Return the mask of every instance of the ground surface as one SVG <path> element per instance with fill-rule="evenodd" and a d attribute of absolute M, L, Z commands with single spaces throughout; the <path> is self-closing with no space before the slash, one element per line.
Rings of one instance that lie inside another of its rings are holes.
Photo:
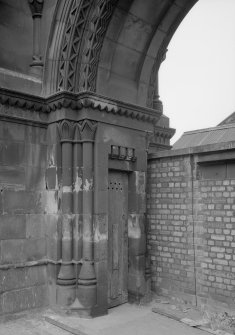
<path fill-rule="evenodd" d="M 152 313 L 151 306 L 138 306 L 126 304 L 115 308 L 111 309 L 108 315 L 93 319 L 81 319 L 75 316 L 67 316 L 56 314 L 49 310 L 42 312 L 24 314 L 21 318 L 14 320 L 0 323 L 0 335 L 70 335 L 68 334 L 83 335 L 85 334 L 92 335 L 100 334 L 105 335 L 133 335 L 173 335 L 208 335 L 208 333 L 198 329 L 190 327 L 184 324 L 153 312 Z M 70 330 L 70 332 L 62 329 L 45 321 L 45 316 L 49 321 L 57 323 L 57 324 Z"/>

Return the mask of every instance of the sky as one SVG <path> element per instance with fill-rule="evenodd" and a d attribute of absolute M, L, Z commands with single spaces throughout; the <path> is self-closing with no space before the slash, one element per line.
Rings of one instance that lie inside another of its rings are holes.
<path fill-rule="evenodd" d="M 159 87 L 160 97 L 163 103 L 164 109 L 164 114 L 170 118 L 170 126 L 176 129 L 176 135 L 171 139 L 171 145 L 186 131 L 199 129 L 216 126 L 229 115 L 235 111 L 235 0 L 200 0 L 190 11 L 177 30 L 168 47 L 166 59 L 161 65 L 159 75 Z"/>

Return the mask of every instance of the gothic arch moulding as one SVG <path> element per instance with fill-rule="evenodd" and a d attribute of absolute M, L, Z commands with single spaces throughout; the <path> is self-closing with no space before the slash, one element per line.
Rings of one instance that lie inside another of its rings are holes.
<path fill-rule="evenodd" d="M 48 50 L 44 84 L 46 95 L 61 91 L 67 91 L 75 93 L 86 91 L 94 92 L 111 98 L 144 106 L 153 107 L 153 97 L 156 84 L 156 78 L 160 62 L 173 35 L 180 23 L 197 0 L 149 0 L 145 1 L 133 0 L 63 0 L 58 2 Z"/>

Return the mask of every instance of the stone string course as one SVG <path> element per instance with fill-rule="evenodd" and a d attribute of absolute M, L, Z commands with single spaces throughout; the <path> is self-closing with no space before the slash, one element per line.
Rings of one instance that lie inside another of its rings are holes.
<path fill-rule="evenodd" d="M 216 304 L 229 307 L 234 306 L 235 290 L 235 219 L 234 215 L 235 205 L 235 179 L 200 179 L 198 172 L 200 168 L 197 162 L 198 156 L 188 155 L 184 156 L 160 157 L 149 161 L 148 176 L 148 197 L 147 204 L 148 212 L 147 216 L 148 222 L 148 248 L 151 260 L 152 280 L 152 287 L 155 292 L 167 295 L 173 295 L 184 301 L 201 306 L 205 304 Z"/>

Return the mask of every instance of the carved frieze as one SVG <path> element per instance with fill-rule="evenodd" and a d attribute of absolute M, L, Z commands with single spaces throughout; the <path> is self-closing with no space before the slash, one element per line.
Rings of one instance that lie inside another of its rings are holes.
<path fill-rule="evenodd" d="M 156 123 L 162 114 L 148 108 L 140 107 L 105 98 L 92 93 L 83 93 L 77 94 L 66 92 L 61 92 L 47 98 L 39 97 L 12 91 L 5 89 L 0 89 L 0 105 L 13 106 L 11 107 L 20 108 L 28 112 L 29 119 L 35 118 L 35 112 L 39 112 L 41 120 L 44 114 L 44 120 L 46 121 L 48 117 L 48 113 L 65 108 L 69 108 L 78 111 L 84 108 L 90 108 L 102 113 L 108 113 L 134 119 L 145 122 Z M 16 113 L 15 117 L 20 118 L 20 114 Z M 7 115 L 6 110 L 3 115 Z"/>
<path fill-rule="evenodd" d="M 109 155 L 109 158 L 112 159 L 124 160 L 128 161 L 132 161 L 132 162 L 136 161 L 135 149 L 134 148 L 126 147 L 121 146 L 111 145 L 111 151 Z"/>

